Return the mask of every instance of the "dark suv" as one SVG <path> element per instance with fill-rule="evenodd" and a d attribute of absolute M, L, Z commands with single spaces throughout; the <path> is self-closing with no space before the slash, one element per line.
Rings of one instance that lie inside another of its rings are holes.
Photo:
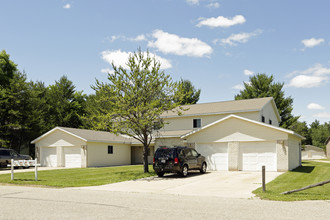
<path fill-rule="evenodd" d="M 161 177 L 166 173 L 177 173 L 183 177 L 187 176 L 189 170 L 200 170 L 201 174 L 206 172 L 207 165 L 205 161 L 205 157 L 198 153 L 195 149 L 184 147 L 174 147 L 172 148 L 158 148 L 154 155 L 153 164 L 153 168 L 158 176 Z"/>
<path fill-rule="evenodd" d="M 1 148 L 0 149 L 0 167 L 7 167 L 8 164 L 11 164 L 11 159 L 18 160 L 32 160 L 32 157 L 28 155 L 23 155 L 19 154 L 15 151 L 13 149 Z"/>

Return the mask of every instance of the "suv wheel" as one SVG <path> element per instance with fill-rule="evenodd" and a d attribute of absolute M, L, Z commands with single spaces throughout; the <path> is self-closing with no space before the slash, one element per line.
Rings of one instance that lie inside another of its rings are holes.
<path fill-rule="evenodd" d="M 158 177 L 163 177 L 164 176 L 164 172 L 157 172 Z"/>
<path fill-rule="evenodd" d="M 188 175 L 188 166 L 186 165 L 185 164 L 182 168 L 181 172 L 180 173 L 179 172 L 180 176 L 185 177 Z"/>
<path fill-rule="evenodd" d="M 200 173 L 206 173 L 207 165 L 205 162 L 202 164 L 201 170 L 200 168 Z"/>

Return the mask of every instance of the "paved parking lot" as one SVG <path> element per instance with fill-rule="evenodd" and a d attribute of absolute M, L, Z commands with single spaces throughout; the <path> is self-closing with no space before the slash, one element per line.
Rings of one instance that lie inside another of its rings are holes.
<path fill-rule="evenodd" d="M 262 183 L 261 172 L 232 172 L 221 171 L 217 172 L 208 172 L 205 174 L 200 174 L 199 172 L 193 173 L 189 173 L 187 178 L 182 178 L 175 174 L 167 174 L 163 177 L 152 177 L 136 180 L 98 186 L 74 188 L 75 189 L 100 190 L 107 191 L 130 192 L 142 193 L 163 194 L 181 195 L 200 196 L 211 196 L 231 198 L 250 198 L 255 195 L 251 192 L 259 187 L 260 187 Z M 266 172 L 266 181 L 268 182 L 274 179 L 282 173 L 280 172 Z"/>

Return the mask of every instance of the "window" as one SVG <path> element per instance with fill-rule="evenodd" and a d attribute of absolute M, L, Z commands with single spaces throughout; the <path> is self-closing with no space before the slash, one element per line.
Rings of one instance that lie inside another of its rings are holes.
<path fill-rule="evenodd" d="M 188 157 L 192 156 L 191 150 L 189 149 L 185 149 L 184 152 L 185 156 Z"/>
<path fill-rule="evenodd" d="M 272 124 L 272 120 L 269 120 L 269 124 L 271 125 Z"/>
<path fill-rule="evenodd" d="M 114 146 L 110 145 L 108 147 L 108 154 L 113 154 L 113 147 Z"/>
<path fill-rule="evenodd" d="M 193 119 L 193 128 L 200 128 L 201 126 L 201 119 Z"/>
<path fill-rule="evenodd" d="M 262 122 L 265 122 L 265 117 L 263 115 L 261 118 Z"/>
<path fill-rule="evenodd" d="M 13 157 L 18 157 L 18 155 L 14 150 L 10 150 L 10 155 Z"/>
<path fill-rule="evenodd" d="M 192 156 L 197 157 L 198 157 L 198 155 L 197 151 L 196 151 L 192 149 L 191 152 L 192 152 Z"/>

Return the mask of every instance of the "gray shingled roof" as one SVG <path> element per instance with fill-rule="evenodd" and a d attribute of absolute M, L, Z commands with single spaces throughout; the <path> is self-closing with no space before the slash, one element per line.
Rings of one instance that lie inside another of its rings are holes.
<path fill-rule="evenodd" d="M 88 141 L 89 142 L 110 142 L 108 143 L 114 142 L 131 143 L 137 141 L 134 139 L 125 137 L 120 135 L 116 135 L 112 133 L 104 131 L 99 131 L 83 129 L 72 128 L 62 127 L 58 127 L 58 128 L 66 131 L 82 138 Z"/>
<path fill-rule="evenodd" d="M 155 138 L 159 138 L 174 137 L 179 137 L 192 131 L 193 130 L 174 130 L 166 131 L 163 129 L 162 129 L 158 131 L 155 131 L 154 136 Z"/>
<path fill-rule="evenodd" d="M 247 99 L 241 100 L 227 101 L 207 103 L 195 104 L 191 105 L 187 105 L 181 106 L 185 109 L 189 109 L 185 111 L 181 111 L 183 115 L 183 116 L 196 115 L 215 114 L 230 113 L 241 112 L 252 111 L 256 111 L 260 110 L 269 102 L 274 98 L 271 97 L 267 97 L 265 98 Z M 169 111 L 163 114 L 162 113 L 162 117 L 178 117 L 178 115 L 176 111 Z"/>

